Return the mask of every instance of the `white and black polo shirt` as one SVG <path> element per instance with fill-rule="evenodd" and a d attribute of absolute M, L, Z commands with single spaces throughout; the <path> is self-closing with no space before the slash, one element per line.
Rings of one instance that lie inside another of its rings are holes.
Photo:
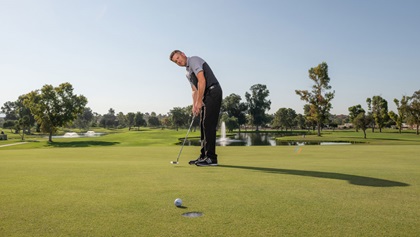
<path fill-rule="evenodd" d="M 198 83 L 197 74 L 202 70 L 206 79 L 206 90 L 210 87 L 214 85 L 218 85 L 219 84 L 217 79 L 213 73 L 209 65 L 201 58 L 197 56 L 193 56 L 191 57 L 187 57 L 187 63 L 186 67 L 187 73 L 187 78 L 192 86 L 195 86 L 195 88 L 198 88 Z"/>

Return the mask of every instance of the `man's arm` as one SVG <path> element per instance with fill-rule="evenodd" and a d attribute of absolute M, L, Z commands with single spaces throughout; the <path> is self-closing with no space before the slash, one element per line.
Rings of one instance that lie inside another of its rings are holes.
<path fill-rule="evenodd" d="M 192 106 L 192 112 L 195 116 L 195 112 L 193 111 L 195 111 L 194 107 L 196 102 L 197 94 L 198 92 L 196 87 L 192 85 L 191 88 L 192 86 L 192 97 L 193 101 Z"/>
<path fill-rule="evenodd" d="M 206 84 L 206 80 L 204 76 L 204 72 L 202 71 L 201 71 L 196 74 L 198 81 L 198 87 L 196 91 L 193 91 L 193 113 L 197 116 L 200 112 L 203 105 L 203 100 Z"/>

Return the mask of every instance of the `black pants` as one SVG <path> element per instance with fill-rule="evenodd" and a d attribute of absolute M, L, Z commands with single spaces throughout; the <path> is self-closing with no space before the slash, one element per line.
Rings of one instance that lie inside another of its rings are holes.
<path fill-rule="evenodd" d="M 222 88 L 218 85 L 213 87 L 213 89 L 206 91 L 203 101 L 204 105 L 202 109 L 200 117 L 201 137 L 201 157 L 207 157 L 213 160 L 217 160 L 216 148 L 216 137 L 217 127 L 219 119 L 219 115 L 222 101 Z"/>

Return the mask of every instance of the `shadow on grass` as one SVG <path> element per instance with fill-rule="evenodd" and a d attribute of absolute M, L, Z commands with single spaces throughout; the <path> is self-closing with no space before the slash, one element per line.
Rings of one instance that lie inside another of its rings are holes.
<path fill-rule="evenodd" d="M 249 170 L 261 171 L 269 173 L 283 174 L 321 178 L 341 180 L 347 181 L 351 184 L 355 185 L 375 187 L 404 187 L 409 186 L 409 184 L 393 181 L 361 176 L 344 174 L 336 173 L 315 171 L 295 170 L 285 169 L 271 168 L 257 167 L 243 166 L 223 165 L 219 165 L 219 167 L 228 168 L 244 169 Z"/>
<path fill-rule="evenodd" d="M 115 142 L 97 141 L 71 141 L 67 142 L 56 142 L 48 143 L 48 146 L 56 147 L 60 147 L 64 148 L 69 147 L 83 147 L 102 146 L 112 146 L 118 144 L 119 144 L 119 142 Z"/>
<path fill-rule="evenodd" d="M 367 139 L 375 140 L 396 141 L 411 141 L 407 139 L 395 138 L 378 138 L 369 136 L 369 134 L 367 134 Z M 343 138 L 354 139 L 361 139 L 359 138 L 363 139 L 363 137 L 362 136 L 358 137 L 348 136 L 350 137 L 343 136 Z"/>
<path fill-rule="evenodd" d="M 399 138 L 373 138 L 371 139 L 377 140 L 392 141 L 396 141 L 407 142 L 405 141 L 414 142 L 418 142 L 418 140 L 409 139 Z"/>

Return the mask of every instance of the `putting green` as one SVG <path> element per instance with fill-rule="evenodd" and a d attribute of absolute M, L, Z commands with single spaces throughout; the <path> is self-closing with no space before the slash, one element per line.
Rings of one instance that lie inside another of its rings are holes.
<path fill-rule="evenodd" d="M 420 208 L 418 200 L 420 193 L 420 162 L 417 145 L 373 146 L 348 145 L 344 146 L 304 146 L 299 153 L 292 147 L 218 147 L 220 167 L 197 167 L 187 165 L 188 160 L 197 157 L 198 147 L 185 147 L 178 166 L 169 163 L 177 157 L 179 146 L 145 147 L 104 147 L 0 150 L 0 236 L 416 236 L 420 227 Z M 181 215 L 188 212 L 201 212 L 202 217 L 188 218 Z M 184 208 L 176 208 L 173 201 L 177 198 L 182 198 Z"/>

